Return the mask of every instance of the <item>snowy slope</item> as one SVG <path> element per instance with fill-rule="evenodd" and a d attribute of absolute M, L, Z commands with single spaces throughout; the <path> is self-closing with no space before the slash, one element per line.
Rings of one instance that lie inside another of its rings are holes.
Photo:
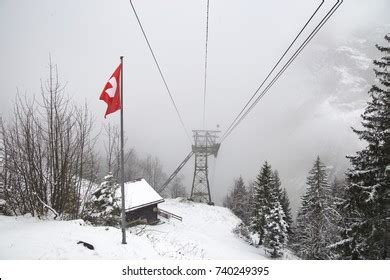
<path fill-rule="evenodd" d="M 180 203 L 178 198 L 177 200 L 168 200 L 164 203 L 160 205 L 160 208 L 176 214 L 184 218 L 182 222 L 172 219 L 158 227 L 158 231 L 143 234 L 153 241 L 156 250 L 159 254 L 170 258 L 191 259 L 259 259 L 264 258 L 263 250 L 250 246 L 242 240 L 233 235 L 232 230 L 241 221 L 226 208 L 191 202 L 184 200 Z"/>
<path fill-rule="evenodd" d="M 160 205 L 161 208 L 183 217 L 183 222 L 173 219 L 168 220 L 161 218 L 162 223 L 155 226 L 138 226 L 127 231 L 128 245 L 121 245 L 121 230 L 110 227 L 94 227 L 86 224 L 81 220 L 68 221 L 40 220 L 30 217 L 12 217 L 0 216 L 0 259 L 265 259 L 263 249 L 251 246 L 233 234 L 232 229 L 241 221 L 226 208 L 183 201 L 169 199 Z M 95 251 L 88 250 L 84 246 L 76 244 L 80 240 L 94 244 Z"/>

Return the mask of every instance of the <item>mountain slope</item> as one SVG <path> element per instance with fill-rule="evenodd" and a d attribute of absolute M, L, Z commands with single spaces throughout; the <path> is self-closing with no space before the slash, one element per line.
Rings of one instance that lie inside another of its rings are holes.
<path fill-rule="evenodd" d="M 162 223 L 155 226 L 140 226 L 132 228 L 127 231 L 128 245 L 122 245 L 120 229 L 109 227 L 94 227 L 86 224 L 81 220 L 65 221 L 41 220 L 26 216 L 12 217 L 0 216 L 0 259 L 265 259 L 263 249 L 251 246 L 233 234 L 232 230 L 241 221 L 224 207 L 210 206 L 178 199 L 169 199 L 160 205 L 161 208 L 183 217 L 183 221 L 161 219 Z M 92 244 L 96 250 L 89 250 L 76 242 L 81 240 Z"/>

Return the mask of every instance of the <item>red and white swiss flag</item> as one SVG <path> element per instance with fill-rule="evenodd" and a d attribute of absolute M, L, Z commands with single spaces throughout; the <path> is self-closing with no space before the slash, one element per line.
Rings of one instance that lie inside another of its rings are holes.
<path fill-rule="evenodd" d="M 100 100 L 104 100 L 107 104 L 107 109 L 105 115 L 105 119 L 108 114 L 110 114 L 121 109 L 120 87 L 121 63 L 116 69 L 105 86 L 100 96 Z"/>

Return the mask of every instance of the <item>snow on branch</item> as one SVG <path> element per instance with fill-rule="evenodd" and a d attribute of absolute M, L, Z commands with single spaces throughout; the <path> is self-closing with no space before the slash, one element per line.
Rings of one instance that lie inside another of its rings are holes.
<path fill-rule="evenodd" d="M 45 207 L 51 211 L 52 211 L 55 216 L 54 217 L 55 220 L 59 215 L 58 212 L 51 207 L 49 205 L 42 201 L 42 200 L 35 192 L 33 193 L 43 205 Z"/>

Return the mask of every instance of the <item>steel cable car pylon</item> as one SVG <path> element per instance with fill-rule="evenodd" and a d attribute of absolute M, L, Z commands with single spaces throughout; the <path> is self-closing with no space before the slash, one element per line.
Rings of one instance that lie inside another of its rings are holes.
<path fill-rule="evenodd" d="M 192 150 L 169 177 L 166 181 L 157 191 L 161 194 L 193 155 L 195 155 L 194 177 L 193 178 L 191 193 L 189 200 L 199 202 L 207 203 L 210 205 L 214 205 L 211 198 L 210 186 L 208 176 L 208 157 L 212 155 L 216 157 L 221 143 L 217 143 L 218 136 L 217 134 L 221 131 L 215 130 L 193 130 L 194 143 L 192 146 Z"/>
<path fill-rule="evenodd" d="M 195 155 L 195 164 L 193 180 L 191 192 L 190 200 L 198 202 L 208 203 L 210 205 L 214 205 L 211 198 L 210 186 L 208 176 L 208 157 L 212 155 L 215 157 L 217 156 L 220 145 L 220 143 L 217 143 L 218 136 L 216 135 L 221 131 L 213 130 L 193 130 L 194 143 L 192 146 L 192 151 Z"/>

